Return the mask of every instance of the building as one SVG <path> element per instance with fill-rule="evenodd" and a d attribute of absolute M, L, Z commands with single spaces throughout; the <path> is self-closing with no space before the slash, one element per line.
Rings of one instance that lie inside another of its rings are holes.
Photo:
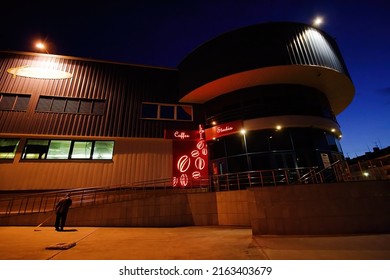
<path fill-rule="evenodd" d="M 349 169 L 349 173 L 352 180 L 390 180 L 390 146 L 381 149 L 378 147 L 374 147 L 373 151 L 367 152 L 365 154 L 351 159 L 349 158 L 346 159 Z"/>
<path fill-rule="evenodd" d="M 341 131 L 335 116 L 343 111 L 353 99 L 354 87 L 336 43 L 329 35 L 314 27 L 299 23 L 267 23 L 242 28 L 226 33 L 198 47 L 174 69 L 126 64 L 56 55 L 0 51 L 0 190 L 44 190 L 106 186 L 129 186 L 143 181 L 172 179 L 172 185 L 180 187 L 191 186 L 195 181 L 213 175 L 255 170 L 292 169 L 307 167 L 325 168 L 344 158 L 339 142 Z"/>

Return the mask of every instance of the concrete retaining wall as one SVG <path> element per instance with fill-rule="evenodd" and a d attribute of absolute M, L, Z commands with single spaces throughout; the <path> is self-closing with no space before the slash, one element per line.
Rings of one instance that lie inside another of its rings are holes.
<path fill-rule="evenodd" d="M 370 182 L 358 182 L 316 185 L 303 185 L 291 187 L 281 186 L 270 188 L 255 188 L 248 190 L 249 204 L 249 209 L 253 235 L 268 234 L 346 234 L 369 233 L 384 233 L 390 232 L 390 181 L 372 181 Z"/>
<path fill-rule="evenodd" d="M 211 226 L 244 226 L 251 227 L 254 235 L 274 235 L 293 234 L 301 235 L 332 234 L 390 233 L 390 181 L 385 181 L 363 182 L 311 185 L 264 187 L 238 191 L 205 193 L 193 193 L 163 194 L 141 199 L 134 199 L 129 201 L 108 203 L 103 205 L 78 208 L 71 208 L 68 217 L 67 226 L 93 226 L 124 227 L 131 226 L 146 227 Z M 4 217 L 0 217 L 0 225 L 26 225 L 35 226 L 51 215 L 42 213 Z M 54 225 L 54 215 L 44 225 Z"/>

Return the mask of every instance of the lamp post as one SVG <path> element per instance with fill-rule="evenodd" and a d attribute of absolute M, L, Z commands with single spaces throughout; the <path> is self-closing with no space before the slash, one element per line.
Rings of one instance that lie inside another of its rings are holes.
<path fill-rule="evenodd" d="M 240 133 L 243 135 L 244 145 L 246 157 L 248 169 L 249 172 L 251 169 L 250 162 L 248 154 L 247 146 L 246 135 L 246 131 L 245 129 L 241 129 Z"/>
<path fill-rule="evenodd" d="M 48 54 L 50 53 L 48 52 L 46 47 L 42 42 L 38 42 L 37 44 L 36 42 L 36 46 L 35 44 L 36 48 L 37 48 L 44 51 Z"/>

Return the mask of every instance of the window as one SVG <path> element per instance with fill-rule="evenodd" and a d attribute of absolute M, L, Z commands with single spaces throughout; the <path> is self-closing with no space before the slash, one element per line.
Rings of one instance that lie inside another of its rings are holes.
<path fill-rule="evenodd" d="M 91 158 L 92 146 L 92 141 L 75 141 L 73 147 L 71 154 L 71 158 L 74 159 L 89 159 Z"/>
<path fill-rule="evenodd" d="M 158 104 L 153 104 L 146 103 L 142 104 L 142 118 L 151 119 L 157 119 L 158 117 Z"/>
<path fill-rule="evenodd" d="M 176 105 L 177 113 L 177 119 L 180 120 L 188 121 L 192 121 L 192 114 L 193 116 L 192 110 L 192 106 L 184 105 L 178 105 L 177 107 Z"/>
<path fill-rule="evenodd" d="M 47 159 L 68 159 L 70 150 L 71 144 L 72 141 L 68 140 L 51 140 L 47 157 Z"/>
<path fill-rule="evenodd" d="M 44 159 L 46 158 L 49 147 L 49 140 L 41 140 L 29 139 L 31 140 L 27 140 L 26 144 L 22 158 L 25 159 Z"/>
<path fill-rule="evenodd" d="M 13 159 L 15 155 L 16 151 L 17 148 L 20 140 L 18 139 L 0 139 L 0 159 Z"/>
<path fill-rule="evenodd" d="M 36 109 L 37 112 L 45 112 L 62 113 L 85 114 L 103 115 L 104 113 L 105 101 L 103 100 L 88 99 L 68 98 L 57 97 L 41 96 L 38 101 Z"/>
<path fill-rule="evenodd" d="M 95 143 L 93 153 L 93 159 L 112 159 L 113 155 L 114 141 L 95 141 Z"/>
<path fill-rule="evenodd" d="M 151 103 L 143 103 L 142 106 L 141 118 L 146 119 L 163 120 L 186 121 L 193 121 L 193 111 L 192 106 L 188 105 L 165 104 Z"/>
<path fill-rule="evenodd" d="M 64 110 L 66 104 L 66 100 L 64 99 L 54 99 L 52 103 L 51 110 L 49 111 L 61 113 L 65 111 Z"/>
<path fill-rule="evenodd" d="M 77 113 L 78 111 L 79 105 L 79 101 L 77 100 L 67 100 L 65 108 L 65 112 L 68 113 Z"/>
<path fill-rule="evenodd" d="M 73 140 L 59 140 L 37 139 L 28 139 L 21 159 L 32 160 L 69 160 L 73 159 L 82 160 L 108 160 L 113 158 L 114 141 L 97 141 L 91 140 L 87 141 Z M 0 150 L 1 152 L 1 145 Z"/>
<path fill-rule="evenodd" d="M 4 94 L 0 93 L 0 110 L 24 111 L 27 111 L 28 104 L 30 99 L 30 95 L 9 94 Z"/>
<path fill-rule="evenodd" d="M 174 110 L 175 108 L 174 106 L 164 105 L 160 105 L 160 118 L 163 119 L 173 119 L 175 118 L 175 114 Z"/>

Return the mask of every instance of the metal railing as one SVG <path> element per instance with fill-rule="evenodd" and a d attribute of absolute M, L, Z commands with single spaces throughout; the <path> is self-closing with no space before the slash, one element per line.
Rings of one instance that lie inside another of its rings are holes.
<path fill-rule="evenodd" d="M 328 167 L 318 171 L 317 167 L 252 171 L 214 175 L 207 178 L 192 180 L 189 181 L 187 187 L 180 187 L 173 184 L 172 178 L 168 178 L 140 181 L 130 184 L 118 186 L 72 189 L 25 194 L 9 193 L 11 194 L 2 193 L 0 197 L 0 215 L 14 215 L 34 213 L 42 213 L 53 211 L 57 202 L 67 193 L 71 192 L 71 196 L 73 201 L 72 207 L 92 206 L 101 204 L 133 200 L 153 196 L 165 194 L 169 191 L 173 193 L 192 192 L 211 192 L 220 191 L 241 190 L 256 187 L 269 187 L 281 185 L 302 184 L 315 184 L 329 182 L 335 182 L 346 181 L 342 171 L 341 162 L 337 161 Z"/>
<path fill-rule="evenodd" d="M 137 188 L 114 187 L 95 187 L 93 188 L 85 188 L 43 192 L 30 194 L 20 194 L 16 193 L 8 194 L 2 194 L 0 200 L 0 215 L 14 215 L 36 213 L 44 213 L 54 211 L 56 203 L 68 193 L 71 193 L 72 203 L 72 207 L 76 207 L 91 206 L 100 204 L 109 203 L 138 198 L 145 193 L 141 192 L 136 192 Z"/>

